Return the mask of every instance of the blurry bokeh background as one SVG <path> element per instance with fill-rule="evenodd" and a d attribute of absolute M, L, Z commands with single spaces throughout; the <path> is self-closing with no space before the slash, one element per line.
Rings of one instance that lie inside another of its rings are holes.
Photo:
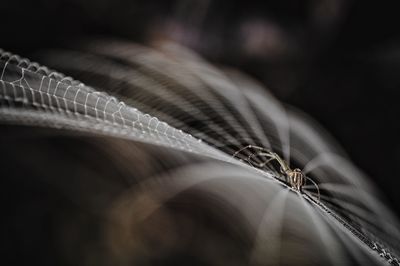
<path fill-rule="evenodd" d="M 172 40 L 183 44 L 195 50 L 212 62 L 222 66 L 235 67 L 249 74 L 265 85 L 283 102 L 294 106 L 311 115 L 330 132 L 343 146 L 357 166 L 366 172 L 383 192 L 394 209 L 400 214 L 399 173 L 396 168 L 400 163 L 400 128 L 398 116 L 400 112 L 398 102 L 400 94 L 400 19 L 395 1 L 372 2 L 359 0 L 323 0 L 315 1 L 295 0 L 273 1 L 251 1 L 183 0 L 175 1 L 135 0 L 45 0 L 31 1 L 3 0 L 0 5 L 1 17 L 1 29 L 0 48 L 40 61 L 39 51 L 50 48 L 70 47 L 79 44 L 79 40 L 102 36 L 121 38 L 149 45 L 157 45 L 158 41 Z"/>

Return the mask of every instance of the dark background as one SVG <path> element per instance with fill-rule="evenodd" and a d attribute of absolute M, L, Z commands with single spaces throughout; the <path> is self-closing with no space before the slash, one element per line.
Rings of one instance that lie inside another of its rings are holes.
<path fill-rule="evenodd" d="M 227 1 L 197 0 L 163 1 L 143 0 L 58 0 L 14 1 L 4 0 L 0 3 L 1 21 L 0 47 L 28 58 L 35 58 L 35 54 L 42 49 L 74 45 L 80 38 L 102 35 L 124 38 L 143 43 L 152 43 L 165 39 L 172 39 L 193 48 L 214 63 L 236 67 L 250 74 L 264 84 L 282 101 L 295 106 L 308 113 L 331 132 L 344 147 L 354 162 L 369 175 L 384 193 L 394 209 L 400 214 L 399 173 L 396 168 L 400 163 L 399 125 L 398 120 L 400 109 L 398 102 L 400 94 L 400 16 L 395 1 L 329 0 L 311 1 L 292 0 L 259 2 L 236 0 Z"/>

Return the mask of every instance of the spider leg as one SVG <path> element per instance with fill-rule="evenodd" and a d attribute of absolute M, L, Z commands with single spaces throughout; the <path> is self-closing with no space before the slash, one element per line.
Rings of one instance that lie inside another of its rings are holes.
<path fill-rule="evenodd" d="M 273 158 L 269 158 L 268 160 L 260 164 L 261 167 L 263 167 L 271 161 L 275 159 Z"/>
<path fill-rule="evenodd" d="M 320 201 L 320 191 L 318 186 L 317 183 L 310 178 L 306 176 L 304 176 L 306 180 L 312 181 L 310 182 L 313 183 L 314 186 L 316 187 L 318 196 L 318 201 Z"/>

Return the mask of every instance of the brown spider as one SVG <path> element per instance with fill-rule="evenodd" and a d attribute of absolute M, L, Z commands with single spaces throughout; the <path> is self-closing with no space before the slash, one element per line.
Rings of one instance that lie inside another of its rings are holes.
<path fill-rule="evenodd" d="M 292 189 L 301 192 L 303 187 L 306 183 L 306 179 L 307 180 L 311 181 L 317 190 L 318 196 L 318 200 L 320 200 L 320 193 L 318 185 L 311 179 L 304 175 L 302 171 L 299 168 L 291 169 L 285 160 L 282 159 L 277 153 L 268 151 L 264 148 L 251 145 L 249 145 L 234 153 L 233 157 L 235 157 L 242 151 L 246 149 L 253 149 L 259 151 L 248 156 L 246 161 L 251 165 L 259 168 L 263 168 L 266 164 L 273 160 L 277 161 L 280 167 L 280 172 L 286 176 L 286 181 L 288 182 Z M 269 159 L 261 163 L 255 163 L 251 161 L 256 156 L 263 156 Z"/>

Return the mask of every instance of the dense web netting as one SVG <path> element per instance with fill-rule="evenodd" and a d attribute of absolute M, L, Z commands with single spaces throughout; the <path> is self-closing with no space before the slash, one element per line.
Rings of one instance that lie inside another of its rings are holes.
<path fill-rule="evenodd" d="M 20 111 L 20 115 L 27 116 L 27 122 L 32 119 L 47 120 L 42 116 L 53 116 L 58 122 L 67 126 L 72 123 L 83 128 L 92 128 L 112 134 L 116 133 L 132 138 L 173 147 L 184 150 L 208 154 L 219 154 L 213 156 L 220 156 L 220 154 L 209 147 L 201 144 L 201 140 L 194 138 L 189 134 L 170 126 L 157 118 L 141 112 L 137 109 L 127 105 L 103 92 L 96 91 L 80 82 L 74 80 L 59 73 L 50 70 L 8 53 L 2 53 L 1 60 L 2 73 L 0 79 L 2 94 L 1 93 L 2 106 L 11 107 L 1 109 L 4 113 L 16 111 Z M 41 113 L 36 117 L 36 113 Z"/>
<path fill-rule="evenodd" d="M 178 150 L 209 160 L 208 167 L 188 164 L 183 168 L 171 173 L 161 173 L 150 180 L 147 186 L 158 191 L 162 182 L 162 198 L 169 198 L 180 191 L 202 182 L 213 183 L 206 189 L 237 208 L 248 220 L 249 227 L 254 231 L 255 246 L 251 254 L 252 261 L 261 263 L 266 256 L 271 260 L 281 261 L 282 257 L 276 257 L 279 252 L 266 243 L 270 241 L 285 243 L 285 232 L 297 235 L 308 236 L 310 248 L 324 255 L 331 264 L 380 263 L 379 255 L 394 266 L 400 264 L 395 255 L 399 248 L 398 239 L 400 235 L 397 220 L 388 208 L 381 202 L 377 193 L 366 177 L 349 162 L 345 154 L 327 134 L 301 112 L 283 106 L 260 85 L 243 74 L 230 69 L 217 69 L 192 52 L 174 44 L 167 44 L 156 50 L 130 43 L 102 40 L 81 46 L 79 50 L 52 51 L 41 55 L 46 64 L 82 80 L 85 84 L 9 53 L 1 52 L 0 63 L 0 120 L 7 123 L 32 125 L 82 131 L 116 137 L 133 141 L 159 145 L 166 149 Z M 275 160 L 269 160 L 268 152 L 278 153 L 290 166 L 302 168 L 308 179 L 301 192 L 290 188 L 287 183 L 287 178 Z M 254 193 L 240 202 L 235 201 L 232 195 L 249 186 Z M 174 176 L 166 182 L 165 175 Z M 230 182 L 237 182 L 236 186 L 229 186 Z M 313 225 L 308 224 L 303 220 L 310 220 Z M 243 206 L 252 206 L 251 210 Z M 297 231 L 296 226 L 303 230 Z"/>

